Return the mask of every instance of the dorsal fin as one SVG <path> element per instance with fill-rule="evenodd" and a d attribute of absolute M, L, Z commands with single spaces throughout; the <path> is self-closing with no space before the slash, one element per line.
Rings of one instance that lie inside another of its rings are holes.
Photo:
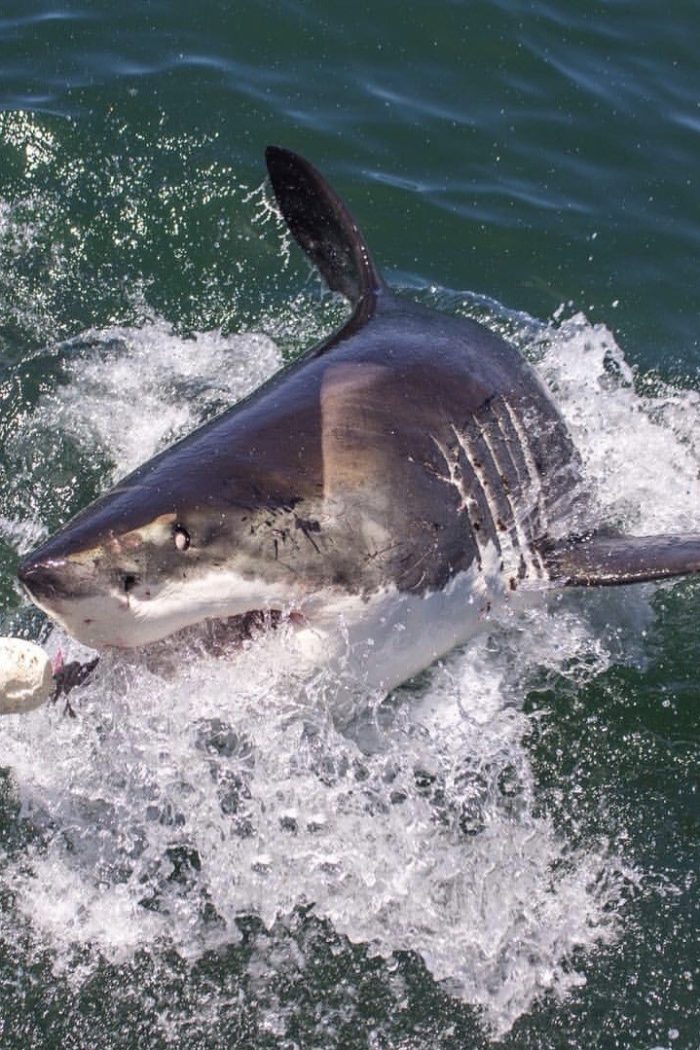
<path fill-rule="evenodd" d="M 266 163 L 278 204 L 293 236 L 320 271 L 329 288 L 342 294 L 354 305 L 368 297 L 372 297 L 383 288 L 383 282 L 375 267 L 363 237 L 347 208 L 334 191 L 312 165 L 294 152 L 275 146 L 269 146 L 266 151 Z"/>

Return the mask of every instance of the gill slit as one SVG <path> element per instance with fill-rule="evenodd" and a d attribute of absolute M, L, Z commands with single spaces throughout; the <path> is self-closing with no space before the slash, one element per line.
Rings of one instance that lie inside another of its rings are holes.
<path fill-rule="evenodd" d="M 488 481 L 487 473 L 472 439 L 468 433 L 460 433 L 453 424 L 452 430 L 481 490 L 493 524 L 493 531 L 502 557 L 502 571 L 508 574 L 518 573 L 520 558 L 507 523 L 502 521 L 497 499 Z M 474 423 L 479 435 L 484 441 L 485 448 L 491 454 L 494 465 L 498 471 L 493 455 L 484 437 L 482 428 L 475 419 Z"/>
<path fill-rule="evenodd" d="M 448 472 L 448 477 L 437 475 L 441 480 L 455 488 L 460 497 L 461 502 L 457 513 L 466 512 L 474 544 L 477 554 L 479 569 L 481 570 L 483 565 L 482 556 L 486 547 L 483 536 L 480 536 L 481 528 L 481 509 L 478 502 L 464 484 L 465 479 L 462 472 L 458 470 L 457 459 L 452 456 L 448 447 L 444 446 L 435 435 L 431 435 L 432 440 L 442 456 Z"/>
<path fill-rule="evenodd" d="M 540 521 L 543 532 L 547 532 L 548 522 L 543 496 L 543 489 L 541 480 L 526 432 L 508 400 L 504 397 L 502 401 L 511 425 L 517 437 L 528 475 L 526 487 L 521 484 L 521 493 L 532 499 Z M 544 561 L 535 544 L 531 543 L 530 548 L 537 562 L 542 575 L 547 575 Z M 520 474 L 517 464 L 514 462 L 516 473 Z"/>

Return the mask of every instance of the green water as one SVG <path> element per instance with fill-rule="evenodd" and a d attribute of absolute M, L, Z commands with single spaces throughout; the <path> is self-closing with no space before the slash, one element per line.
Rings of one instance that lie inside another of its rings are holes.
<path fill-rule="evenodd" d="M 269 142 L 292 147 L 317 163 L 351 205 L 389 282 L 451 311 L 467 307 L 507 329 L 515 318 L 585 315 L 591 336 L 605 324 L 635 371 L 640 395 L 663 379 L 681 393 L 677 411 L 688 419 L 700 381 L 697 293 L 700 145 L 699 7 L 688 2 L 450 2 L 358 5 L 338 3 L 92 2 L 79 6 L 6 3 L 0 15 L 0 580 L 2 632 L 47 632 L 12 585 L 25 521 L 54 528 L 103 488 L 113 465 L 104 451 L 30 421 L 41 402 L 71 383 L 64 368 L 109 352 L 98 333 L 112 326 L 164 325 L 185 341 L 193 332 L 266 330 L 289 356 L 337 322 L 344 308 L 321 291 L 274 221 L 265 222 L 262 151 Z M 560 997 L 543 988 L 500 1034 L 504 1048 L 697 1048 L 700 1044 L 698 724 L 700 587 L 689 581 L 651 597 L 654 620 L 622 637 L 635 656 L 588 675 L 533 667 L 521 698 L 535 803 L 573 848 L 606 841 L 630 872 L 620 896 L 607 904 L 619 920 L 614 939 L 573 951 L 561 965 L 578 976 Z M 94 960 L 86 940 L 66 973 L 54 966 L 51 937 L 38 944 L 29 921 L 15 922 L 16 871 L 61 825 L 38 826 L 9 767 L 2 780 L 0 842 L 15 875 L 0 886 L 4 914 L 0 947 L 0 1045 L 4 1047 L 479 1047 L 495 1037 L 474 1001 L 435 978 L 420 952 L 398 949 L 390 958 L 338 934 L 330 921 L 294 908 L 268 941 L 259 916 L 241 916 L 239 938 L 186 962 L 183 951 L 160 941 L 119 959 Z M 194 879 L 200 859 L 181 853 L 173 860 L 173 881 Z M 223 386 L 198 414 L 201 418 L 227 403 Z M 693 445 L 693 433 L 671 428 L 683 449 Z"/>

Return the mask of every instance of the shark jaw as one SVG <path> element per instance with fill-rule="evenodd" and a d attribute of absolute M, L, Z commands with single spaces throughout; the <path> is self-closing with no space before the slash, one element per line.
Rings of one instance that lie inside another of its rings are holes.
<path fill-rule="evenodd" d="M 89 586 L 77 587 L 72 594 L 67 581 L 76 573 L 65 561 L 51 566 L 51 570 L 61 581 L 61 587 L 54 585 L 41 572 L 25 572 L 22 581 L 33 601 L 69 634 L 85 645 L 95 649 L 116 648 L 124 649 L 149 646 L 183 630 L 208 621 L 240 621 L 239 627 L 246 618 L 269 615 L 275 620 L 294 611 L 303 603 L 301 594 L 295 589 L 242 575 L 234 570 L 218 568 L 184 578 L 172 575 L 158 584 L 136 583 L 126 592 L 123 587 L 104 589 Z"/>

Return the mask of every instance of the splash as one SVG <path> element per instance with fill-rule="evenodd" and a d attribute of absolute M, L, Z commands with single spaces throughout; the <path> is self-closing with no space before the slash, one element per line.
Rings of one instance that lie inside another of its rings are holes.
<path fill-rule="evenodd" d="M 636 376 L 609 330 L 603 325 L 590 326 L 583 315 L 577 314 L 550 331 L 535 352 L 539 367 L 565 417 L 608 519 L 621 522 L 630 533 L 697 531 L 700 524 L 698 470 L 700 459 L 700 391 L 679 389 L 657 379 Z"/>
<path fill-rule="evenodd" d="M 207 953 L 241 943 L 248 916 L 263 924 L 239 975 L 247 1009 L 281 1038 L 290 1016 L 259 982 L 291 951 L 302 974 L 305 956 L 294 923 L 302 914 L 328 926 L 340 952 L 352 944 L 385 961 L 388 975 L 398 952 L 410 953 L 454 996 L 477 1008 L 492 1034 L 502 1034 L 543 995 L 564 996 L 585 979 L 573 960 L 616 938 L 635 875 L 605 842 L 571 843 L 540 804 L 526 741 L 531 720 L 522 708 L 532 677 L 544 667 L 576 681 L 599 673 L 637 644 L 651 617 L 647 587 L 622 602 L 614 595 L 570 596 L 491 624 L 488 632 L 382 703 L 372 696 L 353 724 L 340 728 L 325 703 L 323 672 L 301 681 L 289 656 L 292 644 L 282 628 L 246 646 L 232 662 L 193 656 L 174 677 L 152 671 L 137 657 L 106 660 L 81 694 L 76 722 L 51 709 L 4 720 L 0 742 L 22 817 L 32 827 L 31 841 L 6 857 L 3 878 L 13 897 L 2 921 L 4 938 L 24 930 L 37 951 L 48 951 L 55 977 L 79 985 L 106 960 L 117 967 L 170 947 L 192 966 Z M 157 319 L 142 327 L 89 332 L 64 357 L 60 377 L 28 414 L 16 420 L 16 440 L 58 428 L 65 440 L 105 463 L 114 479 L 260 382 L 280 365 L 280 354 L 267 336 L 204 334 L 183 340 Z M 531 353 L 566 416 L 600 500 L 611 517 L 643 531 L 699 527 L 698 393 L 664 386 L 642 393 L 608 330 L 575 317 L 557 326 L 521 328 L 520 343 Z M 20 548 L 43 524 L 5 520 L 2 533 Z M 50 644 L 80 656 L 74 643 L 55 632 Z M 220 1008 L 233 1009 L 222 991 Z"/>
<path fill-rule="evenodd" d="M 114 114 L 76 122 L 24 112 L 0 112 L 0 152 L 3 176 L 0 210 L 0 265 L 4 277 L 0 291 L 0 350 L 6 350 L 1 337 L 8 332 L 7 351 L 15 355 L 17 345 L 29 351 L 95 326 L 103 329 L 126 320 L 139 324 L 151 319 L 155 309 L 178 319 L 181 331 L 243 327 L 251 312 L 258 316 L 263 287 L 273 287 L 289 257 L 289 234 L 262 187 L 252 189 L 218 146 L 218 132 L 174 131 L 166 114 L 158 114 L 147 127 L 135 126 Z"/>
<path fill-rule="evenodd" d="M 83 448 L 102 450 L 120 476 L 131 471 L 162 449 L 238 399 L 247 395 L 283 364 L 273 340 L 262 334 L 223 337 L 218 331 L 194 335 L 187 340 L 177 336 L 163 320 L 155 319 L 145 328 L 114 327 L 98 333 L 93 331 L 68 345 L 64 373 L 65 383 L 43 399 L 36 415 L 39 426 L 56 427 Z"/>

